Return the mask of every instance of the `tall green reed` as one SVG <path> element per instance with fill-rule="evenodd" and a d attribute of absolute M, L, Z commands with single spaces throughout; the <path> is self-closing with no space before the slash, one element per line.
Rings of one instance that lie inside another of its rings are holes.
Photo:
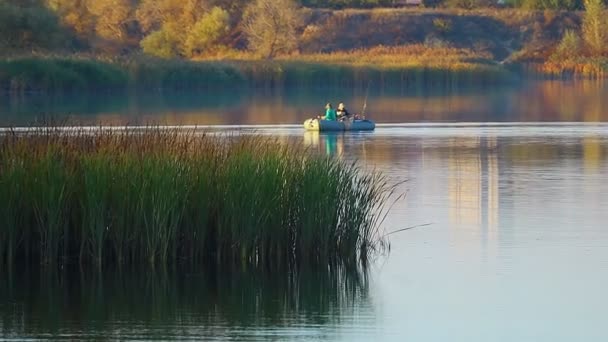
<path fill-rule="evenodd" d="M 24 190 L 24 185 L 22 181 L 25 177 L 22 165 L 17 161 L 13 160 L 7 160 L 3 167 L 3 175 L 0 180 L 0 187 L 3 191 L 0 192 L 0 267 L 5 264 L 12 266 L 15 256 L 16 251 L 19 247 L 21 241 L 26 235 L 24 231 L 17 228 L 24 224 L 23 219 L 23 212 L 21 211 L 22 199 L 21 195 Z"/>
<path fill-rule="evenodd" d="M 56 148 L 51 147 L 39 156 L 37 160 L 28 160 L 29 164 L 26 168 L 29 172 L 26 176 L 25 184 L 29 185 L 26 191 L 26 205 L 31 207 L 39 239 L 41 258 L 42 263 L 49 264 L 56 263 L 60 255 L 60 246 L 63 239 L 64 252 L 61 256 L 66 257 L 65 251 L 69 237 L 68 222 L 66 218 L 69 214 L 67 207 L 72 184 L 69 179 L 69 167 L 65 162 Z"/>
<path fill-rule="evenodd" d="M 102 267 L 148 264 L 152 267 L 182 264 L 254 265 L 275 268 L 334 263 L 359 263 L 383 243 L 378 220 L 382 211 L 379 203 L 385 202 L 392 188 L 380 175 L 363 173 L 355 164 L 347 164 L 306 151 L 300 146 L 256 136 L 211 136 L 196 132 L 149 128 L 144 130 L 119 132 L 100 130 L 91 132 L 79 131 L 43 130 L 30 133 L 8 133 L 0 136 L 0 200 L 1 204 L 0 263 L 12 265 L 32 257 L 44 264 L 78 261 L 83 265 Z"/>

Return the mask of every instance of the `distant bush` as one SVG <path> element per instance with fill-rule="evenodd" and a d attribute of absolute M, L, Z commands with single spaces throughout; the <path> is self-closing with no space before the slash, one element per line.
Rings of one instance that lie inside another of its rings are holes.
<path fill-rule="evenodd" d="M 437 18 L 433 20 L 433 25 L 436 30 L 441 33 L 447 33 L 451 31 L 452 29 L 452 24 L 451 20 L 447 19 Z"/>
<path fill-rule="evenodd" d="M 573 10 L 582 9 L 582 0 L 511 0 L 506 2 L 507 4 L 514 7 L 527 9 L 530 10 Z"/>
<path fill-rule="evenodd" d="M 429 35 L 425 38 L 424 45 L 425 47 L 429 49 L 448 49 L 450 46 L 450 44 L 444 40 L 434 35 Z"/>
<path fill-rule="evenodd" d="M 177 50 L 177 44 L 172 38 L 169 32 L 165 27 L 159 30 L 152 33 L 143 39 L 140 43 L 141 48 L 145 53 L 162 58 L 169 58 L 176 57 L 178 53 Z"/>
<path fill-rule="evenodd" d="M 551 56 L 551 59 L 556 61 L 569 60 L 575 58 L 580 55 L 581 51 L 581 40 L 577 32 L 571 30 L 567 30 L 564 35 L 561 41 L 557 47 L 555 51 Z"/>

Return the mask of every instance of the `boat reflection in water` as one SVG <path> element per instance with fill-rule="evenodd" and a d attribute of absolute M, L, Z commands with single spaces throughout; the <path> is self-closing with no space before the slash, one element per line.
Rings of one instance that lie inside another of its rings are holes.
<path fill-rule="evenodd" d="M 303 138 L 304 146 L 311 148 L 327 155 L 339 158 L 353 158 L 351 157 L 362 158 L 365 162 L 366 152 L 366 141 L 370 139 L 374 133 L 372 132 L 331 132 L 305 131 L 303 134 Z"/>

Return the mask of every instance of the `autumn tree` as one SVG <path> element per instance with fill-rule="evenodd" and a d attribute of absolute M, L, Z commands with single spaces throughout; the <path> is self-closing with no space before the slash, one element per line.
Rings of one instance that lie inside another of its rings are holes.
<path fill-rule="evenodd" d="M 129 25 L 134 19 L 134 7 L 131 0 L 89 0 L 87 5 L 90 12 L 94 17 L 95 21 L 95 31 L 98 37 L 110 42 L 122 43 L 126 42 L 129 34 Z"/>
<path fill-rule="evenodd" d="M 192 57 L 198 54 L 210 52 L 220 48 L 225 37 L 229 33 L 230 18 L 227 11 L 219 7 L 209 7 L 209 2 L 204 0 L 187 0 L 183 1 L 169 0 L 144 0 L 137 11 L 137 16 L 144 31 L 149 33 L 141 42 L 141 46 L 144 52 L 164 58 L 177 57 Z"/>
<path fill-rule="evenodd" d="M 177 56 L 177 48 L 176 43 L 173 38 L 168 32 L 167 30 L 161 29 L 150 34 L 143 39 L 140 43 L 141 48 L 144 52 L 158 57 L 165 58 L 171 58 Z"/>
<path fill-rule="evenodd" d="M 87 5 L 87 0 L 47 0 L 47 6 L 59 16 L 63 25 L 73 30 L 76 35 L 83 41 L 90 41 L 94 34 L 95 28 L 94 29 L 95 22 L 93 16 L 90 12 Z"/>
<path fill-rule="evenodd" d="M 174 24 L 181 27 L 185 30 L 189 29 L 207 11 L 211 8 L 206 0 L 142 0 L 136 11 L 136 18 L 142 29 L 145 35 L 161 29 L 163 25 L 170 24 Z"/>
<path fill-rule="evenodd" d="M 229 15 L 227 11 L 219 7 L 215 7 L 208 13 L 207 13 L 199 20 L 194 24 L 187 37 L 184 44 L 184 54 L 190 57 L 201 53 L 217 51 L 225 48 L 225 45 L 221 42 L 228 33 L 230 28 L 229 23 Z"/>
<path fill-rule="evenodd" d="M 252 0 L 209 0 L 210 5 L 216 7 L 220 7 L 228 11 L 232 19 L 241 20 L 242 12 L 251 1 Z"/>
<path fill-rule="evenodd" d="M 292 0 L 256 0 L 245 9 L 242 25 L 247 38 L 250 50 L 254 51 L 263 57 L 270 59 L 279 54 L 291 52 L 297 48 L 297 38 L 296 31 L 300 21 L 299 18 L 297 4 Z"/>
<path fill-rule="evenodd" d="M 82 42 L 86 42 L 86 45 L 98 48 L 109 49 L 113 50 L 119 47 L 128 46 L 138 39 L 138 32 L 134 14 L 136 7 L 137 0 L 45 0 L 49 8 L 56 12 L 60 17 L 63 24 L 67 27 L 73 30 Z"/>
<path fill-rule="evenodd" d="M 608 15 L 603 0 L 584 0 L 585 10 L 582 26 L 582 35 L 585 42 L 591 53 L 597 55 L 603 54 L 607 49 L 606 45 L 608 44 Z"/>

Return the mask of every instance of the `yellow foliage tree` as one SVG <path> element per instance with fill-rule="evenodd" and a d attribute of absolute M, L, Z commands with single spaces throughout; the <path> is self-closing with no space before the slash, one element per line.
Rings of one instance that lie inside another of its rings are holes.
<path fill-rule="evenodd" d="M 607 51 L 608 37 L 608 13 L 605 8 L 603 0 L 584 0 L 585 10 L 582 26 L 582 33 L 584 41 L 592 54 L 597 55 L 601 55 Z"/>
<path fill-rule="evenodd" d="M 59 15 L 63 24 L 72 29 L 81 40 L 89 41 L 93 36 L 95 29 L 95 21 L 93 16 L 90 12 L 87 5 L 87 0 L 48 0 L 47 5 Z"/>
<path fill-rule="evenodd" d="M 137 17 L 144 32 L 150 32 L 142 41 L 140 45 L 144 52 L 164 58 L 175 57 L 192 57 L 197 54 L 214 50 L 224 46 L 220 43 L 229 34 L 230 19 L 227 11 L 219 7 L 209 8 L 208 2 L 204 0 L 144 0 L 137 11 Z"/>
<path fill-rule="evenodd" d="M 164 24 L 173 23 L 187 29 L 193 26 L 194 24 L 210 7 L 206 0 L 142 0 L 136 11 L 136 17 L 139 24 L 145 33 L 149 33 L 160 29 Z"/>
<path fill-rule="evenodd" d="M 128 34 L 127 29 L 127 24 L 131 17 L 133 8 L 131 0 L 89 0 L 87 5 L 89 10 L 95 17 L 95 31 L 99 37 L 109 41 L 120 42 L 126 42 Z"/>
<path fill-rule="evenodd" d="M 220 50 L 226 47 L 220 42 L 229 32 L 229 16 L 228 12 L 219 7 L 214 7 L 210 12 L 206 14 L 199 20 L 195 23 L 188 34 L 184 44 L 184 54 L 189 57 L 192 57 L 200 53 Z"/>

